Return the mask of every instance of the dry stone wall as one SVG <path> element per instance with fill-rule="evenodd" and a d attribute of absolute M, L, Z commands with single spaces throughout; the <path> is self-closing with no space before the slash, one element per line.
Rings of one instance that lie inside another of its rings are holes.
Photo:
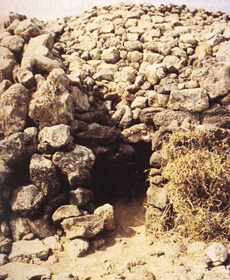
<path fill-rule="evenodd" d="M 152 155 L 149 160 L 150 170 L 150 186 L 147 192 L 147 226 L 153 209 L 164 210 L 167 203 L 167 194 L 162 185 L 163 179 L 160 172 L 160 145 L 164 134 L 183 127 L 198 126 L 205 128 L 230 130 L 230 29 L 229 16 L 221 12 L 215 13 L 174 5 L 161 6 L 157 8 L 149 4 L 132 5 L 121 4 L 99 8 L 95 7 L 79 16 L 44 22 L 13 13 L 1 20 L 0 49 L 0 200 L 0 253 L 9 255 L 10 260 L 35 261 L 26 252 L 22 252 L 20 242 L 33 242 L 41 250 L 38 239 L 45 240 L 51 236 L 56 236 L 52 244 L 58 241 L 58 235 L 65 234 L 70 238 L 78 250 L 77 256 L 88 250 L 89 240 L 106 228 L 114 228 L 111 206 L 94 212 L 92 205 L 93 194 L 90 189 L 91 170 L 102 155 L 115 160 L 125 160 L 135 152 L 134 144 L 142 142 L 150 143 L 152 147 Z M 44 250 L 33 253 L 35 260 L 47 258 L 50 251 L 54 250 L 46 240 Z M 25 249 L 33 243 L 23 243 Z"/>

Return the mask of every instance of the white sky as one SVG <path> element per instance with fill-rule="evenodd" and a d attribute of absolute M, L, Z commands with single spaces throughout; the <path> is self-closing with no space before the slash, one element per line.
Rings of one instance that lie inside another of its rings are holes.
<path fill-rule="evenodd" d="M 79 14 L 85 10 L 89 9 L 94 6 L 100 6 L 116 4 L 121 2 L 128 3 L 140 3 L 147 2 L 151 3 L 156 6 L 161 4 L 173 3 L 179 5 L 185 4 L 189 7 L 203 8 L 209 11 L 222 11 L 230 14 L 230 0 L 165 0 L 122 0 L 58 0 L 0 0 L 0 16 L 9 14 L 11 11 L 19 13 L 24 14 L 28 17 L 35 17 L 41 20 L 54 19 L 58 17 L 63 17 L 75 15 Z"/>

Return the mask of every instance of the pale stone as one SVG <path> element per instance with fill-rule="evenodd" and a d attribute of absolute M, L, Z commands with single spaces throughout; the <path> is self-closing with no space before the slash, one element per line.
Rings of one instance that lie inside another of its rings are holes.
<path fill-rule="evenodd" d="M 63 124 L 58 125 L 49 127 L 45 127 L 41 130 L 40 131 L 38 135 L 39 147 L 40 150 L 46 150 L 47 146 L 57 150 L 66 146 L 72 143 L 72 138 L 71 133 L 70 126 Z"/>
<path fill-rule="evenodd" d="M 55 222 L 59 222 L 63 221 L 63 220 L 68 218 L 77 217 L 81 215 L 81 211 L 79 210 L 78 206 L 74 205 L 63 205 L 57 209 L 53 214 L 52 216 L 52 220 Z"/>
<path fill-rule="evenodd" d="M 146 107 L 147 101 L 147 97 L 146 97 L 139 96 L 135 98 L 131 105 L 131 109 L 142 108 L 142 109 Z"/>
<path fill-rule="evenodd" d="M 7 264 L 6 264 L 1 267 L 0 273 L 0 277 L 3 277 L 3 280 L 7 274 L 8 279 L 15 279 L 19 280 L 32 279 L 40 279 L 45 278 L 43 279 L 48 279 L 50 278 L 52 273 L 51 273 L 50 269 L 43 267 L 39 265 L 20 263 L 21 262 L 11 262 Z"/>
<path fill-rule="evenodd" d="M 167 192 L 165 188 L 162 188 L 154 186 L 150 186 L 147 191 L 147 202 L 148 204 L 156 207 L 163 210 L 166 206 L 168 201 L 167 194 Z"/>
<path fill-rule="evenodd" d="M 29 88 L 33 87 L 35 84 L 35 78 L 32 72 L 26 69 L 21 68 L 19 67 L 15 67 L 13 71 L 13 76 L 14 80 L 16 83 L 20 83 L 26 87 Z"/>
<path fill-rule="evenodd" d="M 214 242 L 209 246 L 206 248 L 205 253 L 211 260 L 214 265 L 223 264 L 227 260 L 228 256 L 228 251 L 226 247 L 221 243 Z"/>
<path fill-rule="evenodd" d="M 60 243 L 54 236 L 49 236 L 51 237 L 48 237 L 42 240 L 42 241 L 46 247 L 52 250 L 53 251 L 62 251 L 63 249 L 62 245 Z"/>
<path fill-rule="evenodd" d="M 133 143 L 136 143 L 140 141 L 150 142 L 151 140 L 151 134 L 153 130 L 153 127 L 151 126 L 146 126 L 148 125 L 141 123 L 143 124 L 137 124 L 123 130 L 122 133 L 123 136 L 125 141 Z"/>
<path fill-rule="evenodd" d="M 104 219 L 95 215 L 87 215 L 85 216 L 70 218 L 66 219 L 61 222 L 61 224 L 68 238 L 70 239 L 78 237 L 91 238 L 100 232 L 104 229 Z"/>
<path fill-rule="evenodd" d="M 99 207 L 95 209 L 94 214 L 99 216 L 103 218 L 104 219 L 105 227 L 106 230 L 114 230 L 116 228 L 115 225 L 114 210 L 113 206 L 109 204 L 105 204 L 105 205 Z"/>
<path fill-rule="evenodd" d="M 35 258 L 35 257 L 40 259 L 43 260 L 47 259 L 49 254 L 49 248 L 44 245 L 39 239 L 34 239 L 36 240 L 28 241 L 23 240 L 15 242 L 14 241 L 12 248 L 9 258 L 11 261 L 18 262 L 23 262 L 28 263 L 31 259 Z"/>
<path fill-rule="evenodd" d="M 1 40 L 1 44 L 2 46 L 7 48 L 11 51 L 16 53 L 21 51 L 24 45 L 24 41 L 20 36 L 14 35 L 12 36 L 6 36 Z"/>
<path fill-rule="evenodd" d="M 26 19 L 22 21 L 17 25 L 17 26 L 14 31 L 15 34 L 20 36 L 26 41 L 30 41 L 28 40 L 32 37 L 35 37 L 42 34 L 42 32 L 40 28 L 35 24 L 33 23 L 31 19 Z"/>
<path fill-rule="evenodd" d="M 104 50 L 101 55 L 101 59 L 105 61 L 107 63 L 111 63 L 113 64 L 118 62 L 120 58 L 120 56 L 119 51 L 114 47 L 110 47 L 112 48 L 106 49 Z"/>
<path fill-rule="evenodd" d="M 129 106 L 125 105 L 123 105 L 112 115 L 112 119 L 115 123 L 119 123 L 119 126 L 124 128 L 128 128 L 131 124 L 133 119 L 133 115 L 132 111 Z"/>
<path fill-rule="evenodd" d="M 68 124 L 73 118 L 73 100 L 71 96 L 63 85 L 66 85 L 66 80 L 67 78 L 63 70 L 59 69 L 54 69 L 49 75 L 47 81 L 42 84 L 41 88 L 38 89 L 33 95 L 29 105 L 29 115 L 35 123 L 39 124 L 39 127 L 42 128 L 46 126 L 51 126 L 59 124 Z"/>
<path fill-rule="evenodd" d="M 180 42 L 188 44 L 195 45 L 197 42 L 193 35 L 190 33 L 185 33 L 187 34 L 182 34 L 179 39 Z"/>
<path fill-rule="evenodd" d="M 65 250 L 69 256 L 70 256 L 72 260 L 76 261 L 78 257 L 80 257 L 84 256 L 87 252 L 89 248 L 89 241 L 85 239 L 76 238 L 76 239 L 70 241 L 66 243 L 65 248 Z"/>
<path fill-rule="evenodd" d="M 209 99 L 207 93 L 203 90 L 199 88 L 195 89 L 176 90 L 172 90 L 170 96 L 168 104 L 168 109 L 176 110 L 180 111 L 197 112 L 201 112 L 209 108 Z"/>

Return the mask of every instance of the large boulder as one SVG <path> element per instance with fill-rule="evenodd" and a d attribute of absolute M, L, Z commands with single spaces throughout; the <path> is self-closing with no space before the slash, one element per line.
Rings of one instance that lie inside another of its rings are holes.
<path fill-rule="evenodd" d="M 177 121 L 179 125 L 180 124 L 186 119 L 193 124 L 199 124 L 199 114 L 197 113 L 183 112 L 179 111 L 167 110 L 163 110 L 165 111 L 157 112 L 157 113 L 153 115 L 153 120 L 154 124 L 158 127 L 159 126 L 167 127 L 168 126 L 174 121 Z"/>
<path fill-rule="evenodd" d="M 28 91 L 23 85 L 19 84 L 14 84 L 2 94 L 1 93 L 0 100 L 0 108 L 1 106 L 0 115 L 0 129 L 5 135 L 9 135 L 16 132 L 23 130 L 26 124 L 28 108 L 29 103 L 30 99 L 30 95 Z"/>
<path fill-rule="evenodd" d="M 207 59 L 204 64 L 204 60 L 201 65 L 196 67 L 198 68 L 194 70 L 192 74 L 192 79 L 196 81 L 200 84 L 200 87 L 204 89 L 212 100 L 213 99 L 226 95 L 229 91 L 230 85 L 230 66 L 224 60 L 223 62 L 217 61 L 213 59 Z"/>
<path fill-rule="evenodd" d="M 42 34 L 42 32 L 40 28 L 34 23 L 33 23 L 31 19 L 25 19 L 19 23 L 14 31 L 15 34 L 21 36 L 24 40 L 28 42 L 31 37 L 35 37 Z"/>
<path fill-rule="evenodd" d="M 38 135 L 39 144 L 38 149 L 43 152 L 48 152 L 46 151 L 50 148 L 57 150 L 66 146 L 72 143 L 71 129 L 70 126 L 68 126 L 64 124 L 48 127 L 45 127 L 41 130 L 40 131 Z"/>
<path fill-rule="evenodd" d="M 41 190 L 37 187 L 36 186 L 31 184 L 32 185 L 23 186 L 13 191 L 12 196 L 11 203 L 11 207 L 14 212 L 16 212 L 20 213 L 24 215 L 29 215 L 29 216 L 37 214 L 42 208 L 45 202 L 45 197 Z"/>
<path fill-rule="evenodd" d="M 35 78 L 32 72 L 24 68 L 19 67 L 15 67 L 13 71 L 13 76 L 14 80 L 16 83 L 20 83 L 24 86 L 28 88 L 32 88 L 35 84 Z"/>
<path fill-rule="evenodd" d="M 10 36 L 5 36 L 1 41 L 1 45 L 4 47 L 8 48 L 10 51 L 15 52 L 17 53 L 21 51 L 24 45 L 24 41 L 20 36 L 14 35 L 13 36 L 9 35 Z"/>
<path fill-rule="evenodd" d="M 93 165 L 95 161 L 95 156 L 91 150 L 85 147 L 80 145 L 76 145 L 74 149 L 70 152 L 56 152 L 53 156 L 53 162 L 57 167 L 61 169 L 62 173 L 66 174 L 68 178 L 70 185 L 74 186 L 75 185 L 80 186 L 85 184 L 90 178 L 90 172 Z"/>
<path fill-rule="evenodd" d="M 0 60 L 0 68 L 1 82 L 5 77 L 5 79 L 12 80 L 12 73 L 14 68 L 16 64 L 16 61 L 12 59 L 4 59 Z"/>
<path fill-rule="evenodd" d="M 29 115 L 33 120 L 34 122 L 38 124 L 40 128 L 47 126 L 53 126 L 59 124 L 68 124 L 73 118 L 73 99 L 64 86 L 66 85 L 66 79 L 68 79 L 62 69 L 54 69 L 49 75 L 47 82 L 44 82 L 42 85 L 33 95 L 29 105 Z"/>
<path fill-rule="evenodd" d="M 30 176 L 31 182 L 39 188 L 44 194 L 46 196 L 52 195 L 58 192 L 60 188 L 60 183 L 58 179 L 57 172 L 56 168 L 52 161 L 38 154 L 34 154 L 31 159 L 29 168 L 30 170 Z"/>
<path fill-rule="evenodd" d="M 78 237 L 91 238 L 93 237 L 104 229 L 104 219 L 96 215 L 85 215 L 87 216 L 83 216 L 71 218 L 66 219 L 61 222 L 61 224 L 68 238 L 71 239 Z"/>
<path fill-rule="evenodd" d="M 172 90 L 170 96 L 168 104 L 168 108 L 174 110 L 182 111 L 195 112 L 201 112 L 204 110 L 209 108 L 209 99 L 207 93 L 203 90 L 199 88 L 195 89 L 176 90 Z"/>
<path fill-rule="evenodd" d="M 52 50 L 54 42 L 52 35 L 50 33 L 42 35 L 41 35 L 37 37 L 30 40 L 28 45 L 23 55 L 21 63 L 21 67 L 24 68 L 31 70 L 34 68 L 41 71 L 50 72 L 55 68 L 60 68 L 60 64 L 56 59 L 55 61 L 52 54 Z"/>
<path fill-rule="evenodd" d="M 30 156 L 36 151 L 37 143 L 37 129 L 33 127 L 24 130 L 24 132 L 18 132 L 11 135 L 1 140 L 0 141 L 0 158 L 4 159 L 5 163 L 11 167 L 16 165 L 22 162 Z"/>

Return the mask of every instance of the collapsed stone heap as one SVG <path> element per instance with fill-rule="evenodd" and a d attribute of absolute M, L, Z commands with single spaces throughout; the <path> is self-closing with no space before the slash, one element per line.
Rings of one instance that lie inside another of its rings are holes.
<path fill-rule="evenodd" d="M 100 211 L 93 212 L 91 201 L 94 196 L 90 187 L 91 170 L 100 157 L 107 157 L 114 161 L 125 160 L 135 152 L 134 143 L 145 142 L 152 144 L 152 155 L 150 159 L 150 186 L 147 193 L 147 227 L 151 224 L 152 208 L 164 210 L 167 202 L 167 192 L 161 185 L 163 181 L 160 170 L 160 155 L 159 151 L 162 135 L 176 128 L 192 125 L 206 127 L 219 128 L 223 130 L 230 128 L 230 27 L 228 15 L 220 12 L 215 13 L 174 5 L 161 6 L 157 8 L 149 4 L 133 5 L 120 4 L 101 8 L 96 7 L 79 16 L 45 22 L 12 13 L 1 21 L 0 48 L 0 128 L 1 135 L 0 146 L 0 253 L 7 254 L 11 252 L 10 260 L 32 261 L 28 255 L 26 260 L 10 248 L 14 240 L 15 249 L 19 242 L 34 238 L 44 239 L 64 231 L 68 238 L 84 242 L 83 247 L 87 249 L 89 245 L 88 238 L 92 238 L 104 229 L 105 220 L 100 217 Z M 45 254 L 36 255 L 40 258 L 47 258 L 49 253 L 45 250 Z M 107 212 L 112 216 L 112 209 L 107 207 L 102 213 Z M 113 224 L 106 228 L 113 229 Z"/>

